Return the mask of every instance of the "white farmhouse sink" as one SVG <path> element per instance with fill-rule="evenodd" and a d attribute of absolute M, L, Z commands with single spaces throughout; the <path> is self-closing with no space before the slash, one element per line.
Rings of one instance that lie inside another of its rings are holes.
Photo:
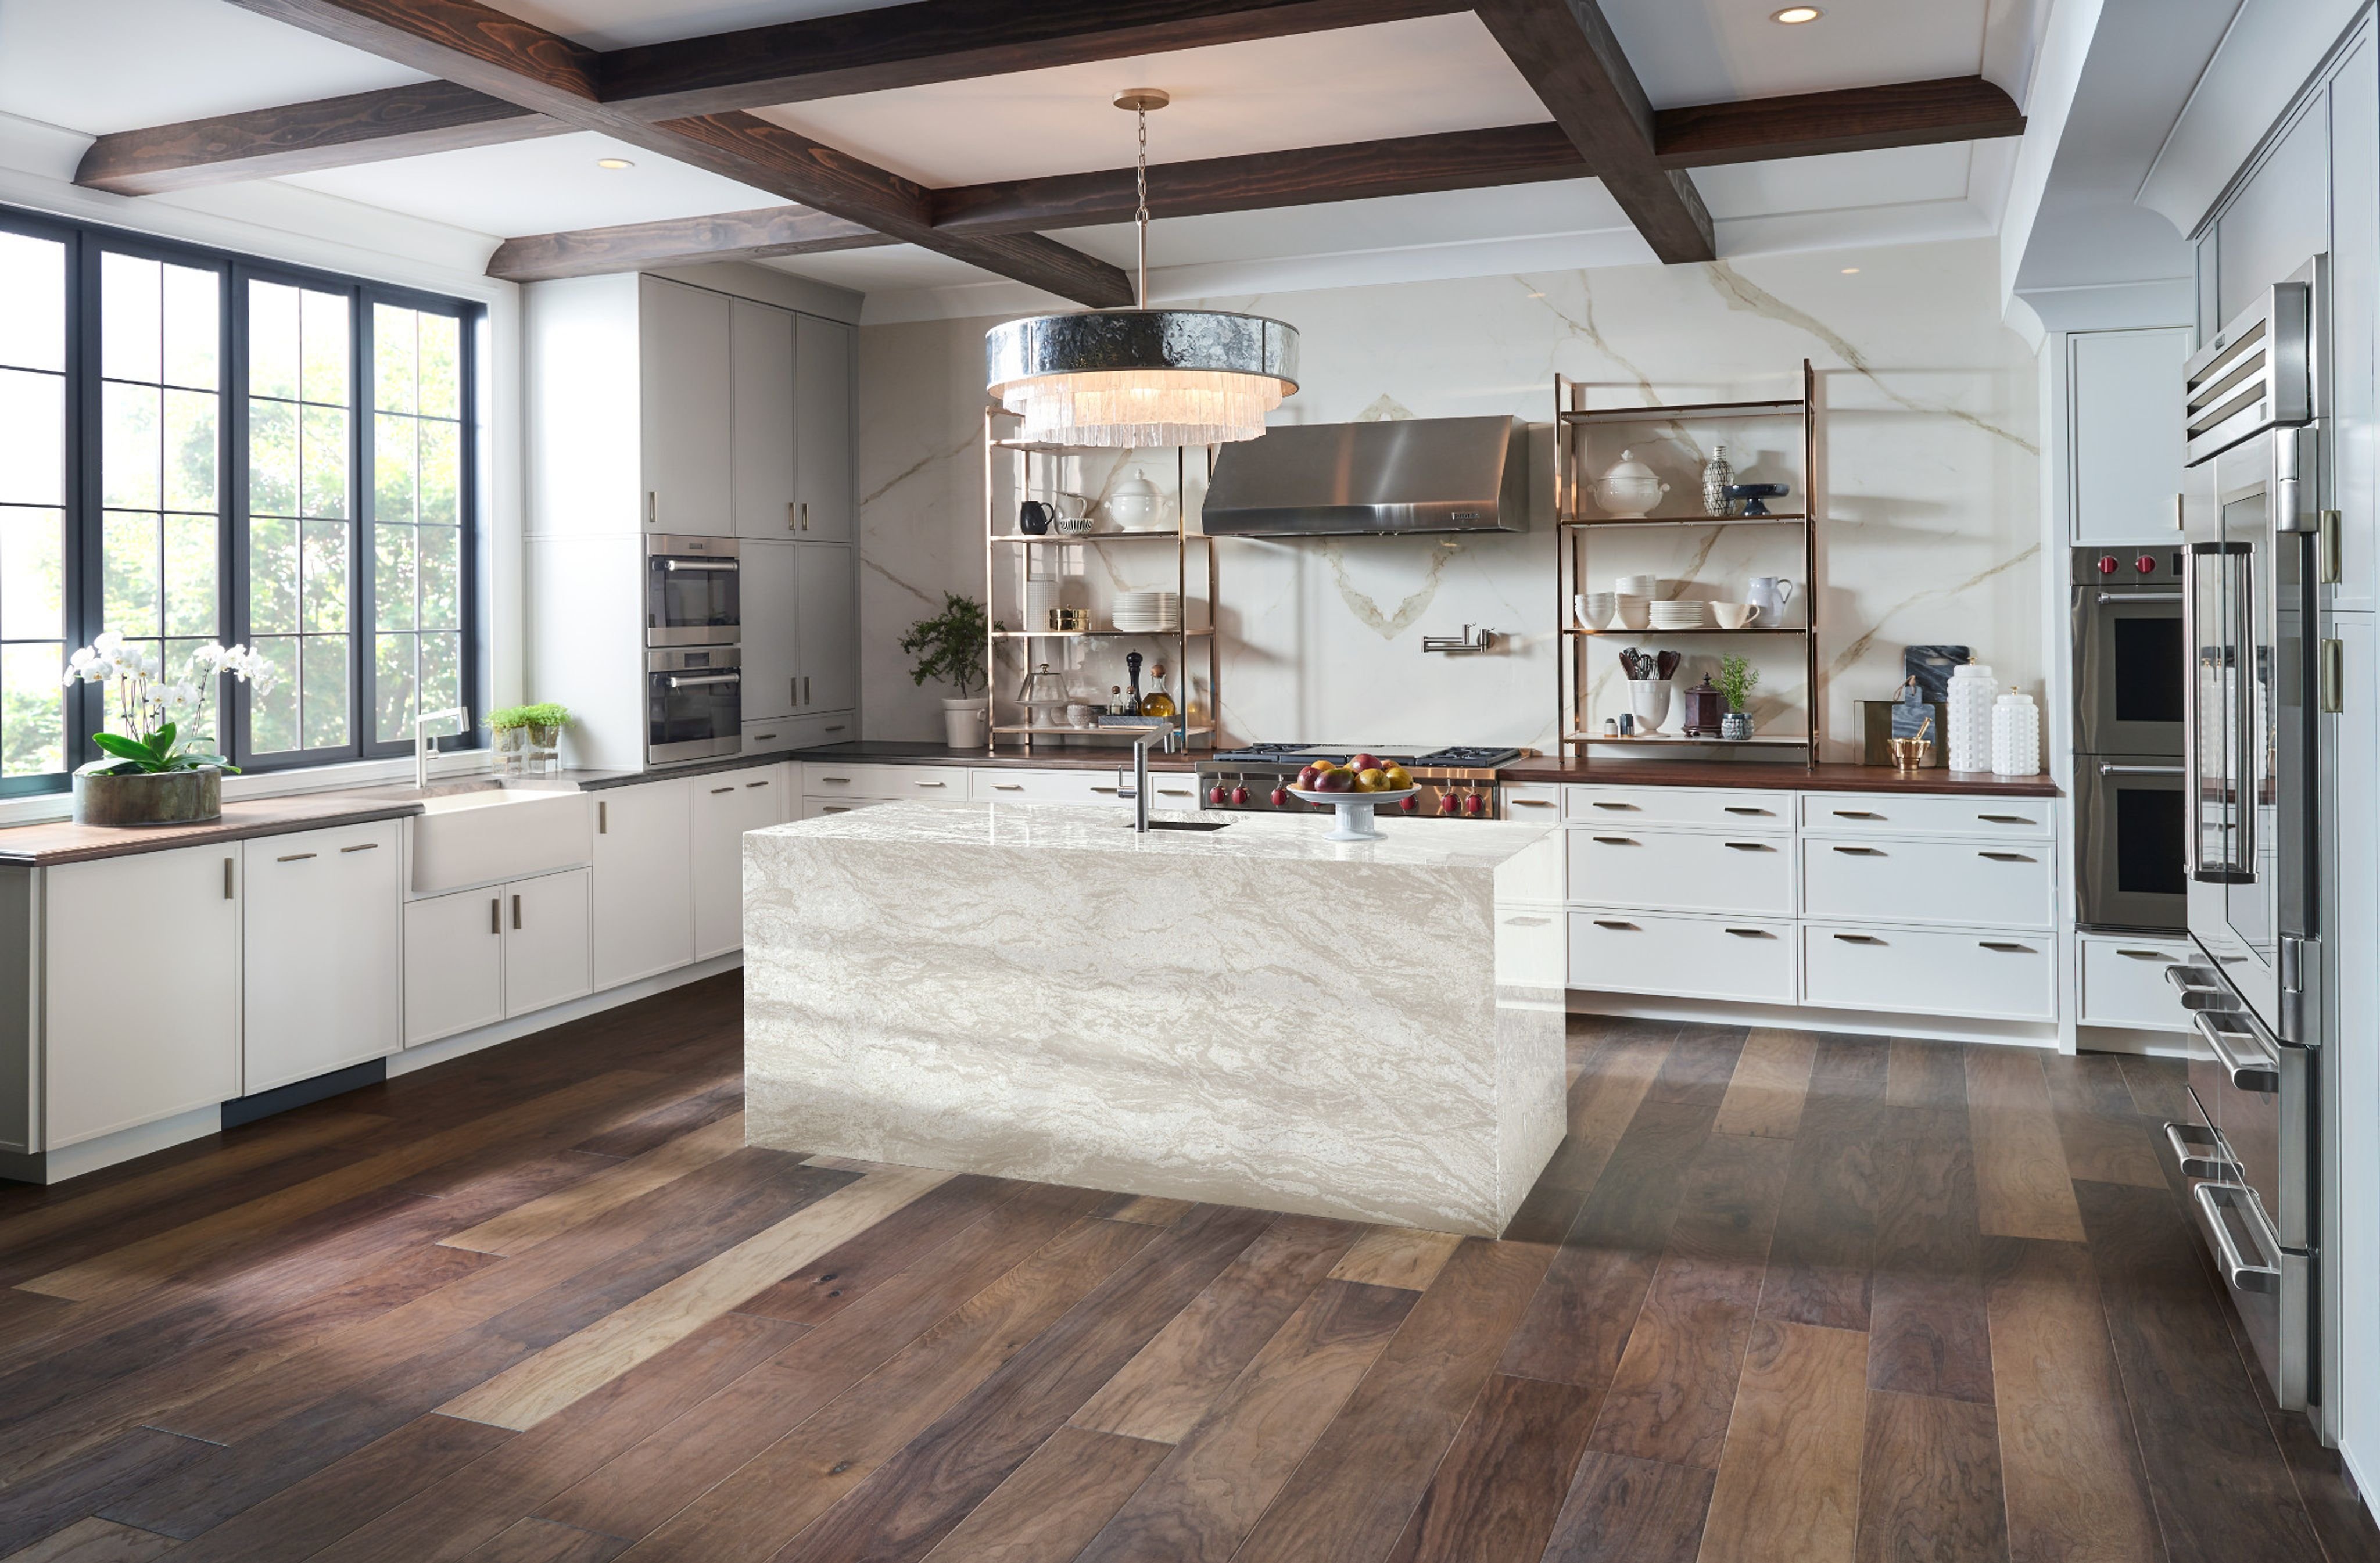
<path fill-rule="evenodd" d="M 411 891 L 421 894 L 516 878 L 590 863 L 592 804 L 584 793 L 486 789 L 416 794 L 425 812 L 412 820 Z"/>

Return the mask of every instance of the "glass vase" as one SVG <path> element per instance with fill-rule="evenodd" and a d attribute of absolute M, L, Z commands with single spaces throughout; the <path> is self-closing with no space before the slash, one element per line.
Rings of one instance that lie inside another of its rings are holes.
<path fill-rule="evenodd" d="M 515 726 L 496 729 L 493 735 L 499 771 L 505 775 L 518 776 L 528 774 L 528 733 L 527 728 Z"/>
<path fill-rule="evenodd" d="M 557 724 L 533 724 L 527 727 L 527 773 L 533 776 L 550 775 L 559 771 L 559 745 L 561 727 Z"/>

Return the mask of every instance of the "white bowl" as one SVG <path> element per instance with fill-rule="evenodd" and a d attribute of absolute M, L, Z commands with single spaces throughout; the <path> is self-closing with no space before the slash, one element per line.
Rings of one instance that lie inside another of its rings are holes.
<path fill-rule="evenodd" d="M 1618 607 L 1615 594 L 1608 593 L 1573 594 L 1572 606 L 1574 618 L 1579 627 L 1591 631 L 1602 631 L 1611 623 Z"/>
<path fill-rule="evenodd" d="M 1650 599 L 1645 595 L 1621 593 L 1615 596 L 1617 619 L 1622 627 L 1633 630 L 1648 629 L 1650 623 Z"/>
<path fill-rule="evenodd" d="M 1614 582 L 1614 591 L 1621 596 L 1637 596 L 1650 599 L 1658 595 L 1659 578 L 1657 575 L 1645 574 L 1620 576 Z"/>

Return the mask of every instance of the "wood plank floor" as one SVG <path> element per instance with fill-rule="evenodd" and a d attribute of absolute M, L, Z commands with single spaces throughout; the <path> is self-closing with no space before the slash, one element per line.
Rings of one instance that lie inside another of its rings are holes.
<path fill-rule="evenodd" d="M 2380 1557 L 2380 1535 L 2301 1419 L 2276 1411 L 2252 1371 L 2155 1137 L 2180 1073 L 2165 1062 L 1652 1023 L 1574 1022 L 1570 1133 L 1504 1241 L 1489 1242 L 743 1147 L 739 986 L 730 975 L 49 1190 L 0 1184 L 0 1562 L 478 1563 L 1062 1563 L 1068 1559 L 1299 1563 L 1846 1563 L 2090 1560 L 2357 1563 Z"/>

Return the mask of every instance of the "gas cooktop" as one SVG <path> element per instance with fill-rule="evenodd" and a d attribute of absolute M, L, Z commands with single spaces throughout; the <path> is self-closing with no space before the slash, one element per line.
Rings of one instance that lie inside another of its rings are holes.
<path fill-rule="evenodd" d="M 1200 757 L 1202 763 L 1300 765 L 1317 758 L 1344 759 L 1361 751 L 1412 768 L 1488 769 L 1520 757 L 1520 750 L 1507 747 L 1451 746 L 1418 753 L 1404 749 L 1363 749 L 1359 746 L 1314 744 L 1262 743 Z"/>

